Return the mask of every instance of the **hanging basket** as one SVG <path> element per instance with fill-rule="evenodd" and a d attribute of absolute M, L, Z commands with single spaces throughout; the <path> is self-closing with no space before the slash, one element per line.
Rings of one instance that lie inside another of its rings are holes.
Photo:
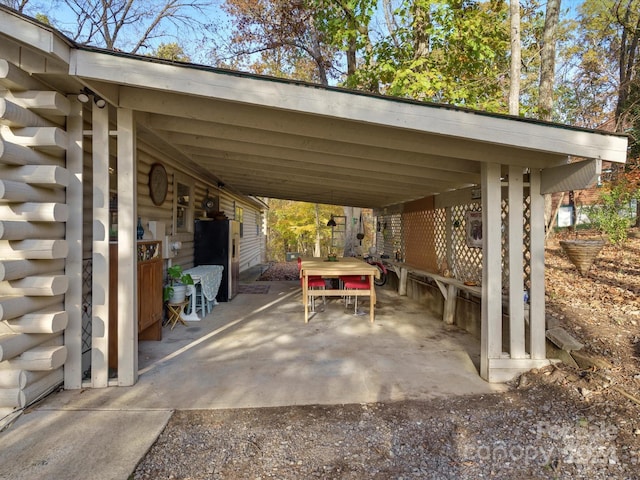
<path fill-rule="evenodd" d="M 595 240 L 570 240 L 560 241 L 560 245 L 570 260 L 576 267 L 580 274 L 584 276 L 588 272 L 597 256 L 605 244 L 605 240 L 597 239 Z"/>

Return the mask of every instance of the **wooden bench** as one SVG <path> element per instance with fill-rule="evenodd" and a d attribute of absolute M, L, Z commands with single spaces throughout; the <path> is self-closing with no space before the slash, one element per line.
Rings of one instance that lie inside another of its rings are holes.
<path fill-rule="evenodd" d="M 467 285 L 463 282 L 454 278 L 445 277 L 437 273 L 416 268 L 403 262 L 399 262 L 384 260 L 386 267 L 395 272 L 399 279 L 398 295 L 407 295 L 407 283 L 409 274 L 434 281 L 442 294 L 444 299 L 443 321 L 447 324 L 453 324 L 454 322 L 457 295 L 459 290 L 468 292 L 475 296 L 482 297 L 482 287 L 474 285 Z"/>

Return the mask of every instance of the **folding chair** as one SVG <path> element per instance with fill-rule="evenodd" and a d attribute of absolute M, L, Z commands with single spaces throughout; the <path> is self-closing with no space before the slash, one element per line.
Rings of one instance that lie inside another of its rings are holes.
<path fill-rule="evenodd" d="M 357 276 L 340 276 L 339 278 L 342 283 L 345 290 L 370 290 L 370 285 L 369 280 L 365 277 Z M 357 314 L 357 303 L 358 295 L 354 292 L 355 301 L 354 302 L 354 314 Z M 350 302 L 347 300 L 351 297 L 349 295 L 345 304 L 346 305 Z"/>
<path fill-rule="evenodd" d="M 326 284 L 325 279 L 320 276 L 308 276 L 308 288 L 313 289 L 318 288 L 322 290 L 326 290 Z M 311 311 L 315 312 L 315 296 L 310 295 L 308 300 L 311 300 Z M 301 268 L 302 260 L 299 256 L 298 259 L 298 271 L 300 272 Z M 323 305 L 327 304 L 326 303 L 326 298 L 323 294 Z M 304 278 L 300 278 L 301 286 L 303 286 Z"/>

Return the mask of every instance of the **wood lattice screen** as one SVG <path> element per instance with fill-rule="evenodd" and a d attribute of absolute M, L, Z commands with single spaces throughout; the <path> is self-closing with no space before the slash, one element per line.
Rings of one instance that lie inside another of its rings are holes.
<path fill-rule="evenodd" d="M 437 271 L 446 252 L 444 211 L 435 209 L 433 205 L 433 197 L 408 204 L 402 216 L 404 237 L 403 256 L 406 263 L 425 270 Z"/>
<path fill-rule="evenodd" d="M 413 267 L 435 272 L 441 271 L 444 260 L 457 280 L 474 282 L 480 285 L 482 280 L 482 248 L 470 246 L 467 237 L 468 212 L 481 212 L 481 205 L 479 201 L 461 205 L 455 205 L 444 208 L 434 208 L 432 197 L 403 205 L 402 209 L 397 208 L 392 212 L 378 213 L 377 222 L 376 248 L 378 255 L 383 255 L 392 260 L 399 258 Z M 530 282 L 530 197 L 526 196 L 522 205 L 524 215 L 523 262 L 525 276 L 524 289 L 528 289 Z M 503 198 L 502 205 L 502 260 L 504 265 L 502 282 L 504 295 L 508 293 L 508 247 L 508 202 Z"/>
<path fill-rule="evenodd" d="M 452 231 L 450 242 L 451 246 L 449 265 L 456 279 L 463 281 L 470 281 L 475 282 L 480 285 L 482 278 L 482 248 L 470 247 L 467 243 L 467 212 L 481 212 L 481 204 L 476 202 L 465 205 L 450 206 Z"/>

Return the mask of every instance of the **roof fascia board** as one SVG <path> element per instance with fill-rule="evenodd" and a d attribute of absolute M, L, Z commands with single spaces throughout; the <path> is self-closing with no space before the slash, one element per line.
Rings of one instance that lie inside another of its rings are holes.
<path fill-rule="evenodd" d="M 374 98 L 338 91 L 230 75 L 209 71 L 86 50 L 75 50 L 72 56 L 71 74 L 120 84 L 219 99 L 299 112 L 348 119 L 355 121 L 428 133 L 544 152 L 594 158 L 625 163 L 627 151 L 627 138 L 619 136 L 527 122 L 447 108 Z"/>
<path fill-rule="evenodd" d="M 36 21 L 6 9 L 0 8 L 0 31 L 5 35 L 12 38 L 30 48 L 38 51 L 43 54 L 50 55 L 68 65 L 70 57 L 72 44 L 62 35 L 49 27 Z"/>
<path fill-rule="evenodd" d="M 595 183 L 602 172 L 602 160 L 594 159 L 580 162 L 571 163 L 563 166 L 546 169 L 541 172 L 540 194 L 544 194 L 569 191 L 589 188 Z"/>

